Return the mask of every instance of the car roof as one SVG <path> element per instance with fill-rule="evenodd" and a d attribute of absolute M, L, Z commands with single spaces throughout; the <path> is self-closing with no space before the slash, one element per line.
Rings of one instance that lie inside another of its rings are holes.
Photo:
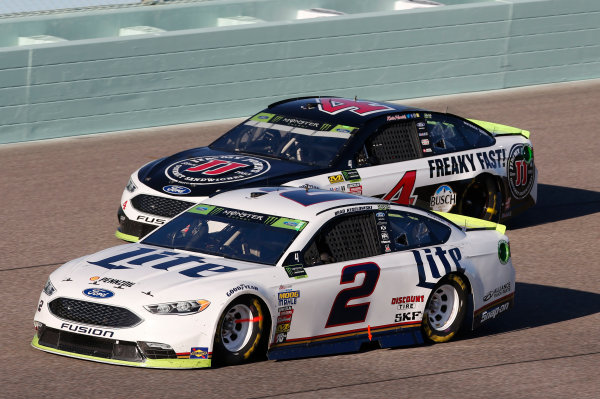
<path fill-rule="evenodd" d="M 321 122 L 325 122 L 358 127 L 363 125 L 370 120 L 386 115 L 407 112 L 427 112 L 427 110 L 403 105 L 385 102 L 359 99 L 352 99 L 330 96 L 324 96 L 320 97 L 307 97 L 284 100 L 270 105 L 264 112 L 290 116 Z M 324 104 L 329 104 L 329 110 L 324 110 Z"/>
<path fill-rule="evenodd" d="M 343 192 L 292 187 L 260 187 L 258 188 L 247 188 L 228 191 L 213 196 L 203 202 L 205 204 L 235 209 L 244 211 L 310 221 L 315 219 L 317 215 L 328 209 L 344 206 L 352 206 L 364 204 L 388 204 L 388 202 L 377 198 L 365 197 Z"/>

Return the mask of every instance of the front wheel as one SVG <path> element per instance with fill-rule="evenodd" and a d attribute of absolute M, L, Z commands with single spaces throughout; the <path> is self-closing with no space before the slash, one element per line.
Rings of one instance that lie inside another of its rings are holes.
<path fill-rule="evenodd" d="M 432 291 L 428 300 L 424 314 L 422 326 L 422 330 L 424 335 L 427 340 L 440 343 L 449 341 L 459 332 L 466 313 L 467 286 L 461 277 L 457 275 L 450 275 L 442 279 Z"/>
<path fill-rule="evenodd" d="M 229 304 L 221 316 L 219 320 L 215 337 L 215 341 L 213 355 L 215 365 L 232 365 L 254 360 L 260 353 L 261 348 L 265 340 L 268 339 L 264 333 L 266 324 L 265 316 L 265 312 L 262 305 L 259 300 L 255 298 L 244 297 Z"/>

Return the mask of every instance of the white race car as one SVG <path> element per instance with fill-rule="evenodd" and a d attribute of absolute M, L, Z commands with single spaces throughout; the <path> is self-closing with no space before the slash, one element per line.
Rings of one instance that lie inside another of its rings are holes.
<path fill-rule="evenodd" d="M 266 355 L 271 359 L 285 359 L 354 351 L 371 342 L 384 348 L 428 342 L 445 342 L 455 336 L 463 325 L 468 330 L 495 318 L 513 306 L 516 275 L 510 257 L 510 248 L 502 225 L 463 216 L 441 214 L 348 193 L 298 188 L 245 188 L 216 195 L 182 213 L 138 242 L 114 247 L 66 263 L 51 274 L 41 294 L 34 320 L 36 332 L 31 345 L 41 350 L 79 358 L 122 365 L 163 368 L 195 368 L 246 362 Z"/>

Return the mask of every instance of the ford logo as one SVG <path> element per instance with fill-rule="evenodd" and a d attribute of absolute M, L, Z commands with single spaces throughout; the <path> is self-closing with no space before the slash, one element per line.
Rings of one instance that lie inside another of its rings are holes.
<path fill-rule="evenodd" d="M 168 193 L 178 195 L 182 195 L 189 194 L 192 190 L 186 187 L 174 185 L 163 186 L 163 191 L 167 192 Z"/>
<path fill-rule="evenodd" d="M 83 294 L 89 297 L 96 298 L 109 298 L 115 295 L 112 291 L 104 289 L 92 288 L 90 288 L 83 291 Z"/>
<path fill-rule="evenodd" d="M 283 224 L 289 226 L 294 227 L 298 226 L 298 223 L 296 222 L 292 222 L 286 221 L 284 222 L 283 223 Z"/>
<path fill-rule="evenodd" d="M 351 132 L 347 129 L 337 128 L 339 129 L 336 129 L 337 132 L 344 133 L 349 133 Z"/>

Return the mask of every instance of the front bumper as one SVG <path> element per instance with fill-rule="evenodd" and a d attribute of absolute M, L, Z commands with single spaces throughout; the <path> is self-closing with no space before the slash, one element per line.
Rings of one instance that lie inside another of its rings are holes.
<path fill-rule="evenodd" d="M 173 348 L 157 347 L 156 344 L 139 341 L 129 341 L 86 334 L 81 334 L 49 327 L 42 323 L 36 322 L 36 333 L 31 343 L 34 348 L 48 352 L 70 357 L 112 364 L 138 367 L 178 369 L 183 368 L 202 368 L 211 366 L 212 353 L 206 350 L 177 353 Z M 107 330 L 88 328 L 87 331 L 93 334 Z"/>
<path fill-rule="evenodd" d="M 136 242 L 142 237 L 149 233 L 155 229 L 160 226 L 140 222 L 129 219 L 125 214 L 121 208 L 119 208 L 117 218 L 118 216 L 119 226 L 115 233 L 116 237 L 125 241 Z"/>

